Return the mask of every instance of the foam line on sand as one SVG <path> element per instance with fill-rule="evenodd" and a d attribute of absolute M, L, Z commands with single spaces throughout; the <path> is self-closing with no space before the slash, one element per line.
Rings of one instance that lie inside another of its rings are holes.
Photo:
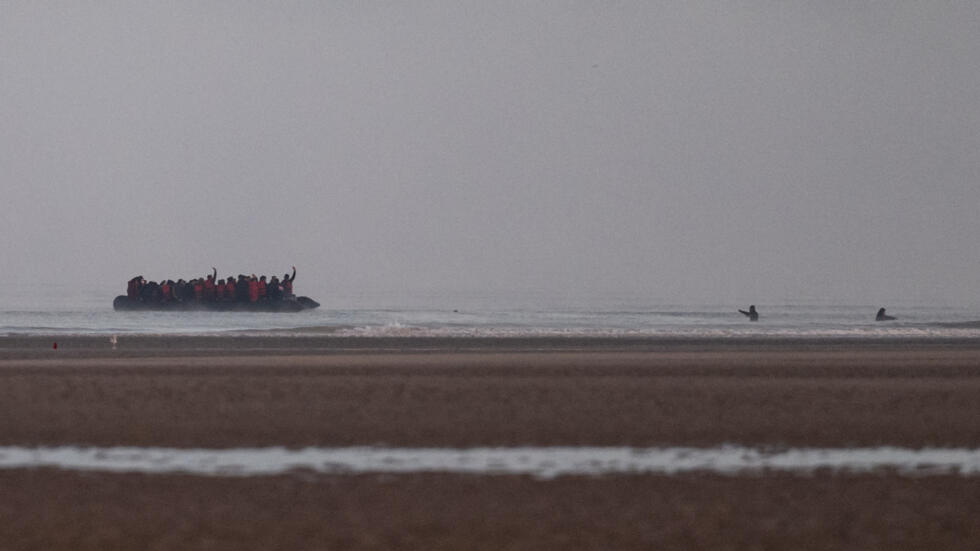
<path fill-rule="evenodd" d="M 328 474 L 392 473 L 398 474 L 428 472 L 507 475 L 529 475 L 540 478 L 571 475 L 652 474 L 676 474 L 688 472 L 709 472 L 729 475 L 748 474 L 766 471 L 811 472 L 824 469 L 839 472 L 869 472 L 884 470 L 908 475 L 955 474 L 974 476 L 980 474 L 980 449 L 946 448 L 915 449 L 891 447 L 867 448 L 802 448 L 773 451 L 737 446 L 702 448 L 680 447 L 651 448 L 609 447 L 521 447 L 499 448 L 402 448 L 356 447 L 288 449 L 283 447 L 219 449 L 144 448 L 134 447 L 0 447 L 0 468 L 53 468 L 103 472 L 182 473 L 206 476 L 252 476 L 273 475 L 296 471 L 310 471 Z"/>

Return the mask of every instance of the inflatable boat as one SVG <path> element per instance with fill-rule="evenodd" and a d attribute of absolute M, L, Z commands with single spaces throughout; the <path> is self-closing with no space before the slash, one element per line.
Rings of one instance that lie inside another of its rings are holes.
<path fill-rule="evenodd" d="M 278 299 L 264 299 L 254 302 L 226 301 L 176 301 L 156 302 L 144 301 L 138 298 L 131 298 L 126 295 L 118 295 L 113 302 L 113 308 L 117 311 L 207 311 L 288 313 L 314 309 L 320 306 L 318 302 L 306 296 Z"/>

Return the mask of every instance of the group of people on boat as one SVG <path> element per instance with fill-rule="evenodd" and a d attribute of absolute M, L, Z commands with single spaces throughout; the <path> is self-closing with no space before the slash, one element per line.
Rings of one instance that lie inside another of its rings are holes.
<path fill-rule="evenodd" d="M 189 280 L 179 279 L 176 282 L 170 279 L 159 281 L 148 281 L 140 275 L 130 279 L 127 285 L 127 297 L 133 301 L 162 304 L 176 302 L 187 303 L 230 302 L 253 303 L 294 299 L 293 286 L 296 276 L 296 269 L 293 265 L 292 274 L 286 273 L 281 279 L 276 276 L 271 277 L 240 274 L 236 277 L 217 279 L 217 269 L 212 267 L 212 273 L 204 277 Z"/>

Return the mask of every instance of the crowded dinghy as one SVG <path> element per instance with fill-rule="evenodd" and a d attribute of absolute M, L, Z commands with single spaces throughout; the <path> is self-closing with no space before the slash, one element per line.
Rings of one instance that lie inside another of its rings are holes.
<path fill-rule="evenodd" d="M 268 312 L 295 312 L 317 308 L 320 304 L 307 296 L 296 296 L 293 292 L 293 283 L 296 277 L 296 268 L 292 267 L 292 273 L 285 273 L 282 278 L 240 274 L 219 280 L 217 270 L 213 268 L 211 273 L 199 278 L 171 280 L 148 281 L 141 275 L 130 279 L 127 286 L 127 294 L 117 296 L 112 303 L 115 310 L 190 310 Z"/>

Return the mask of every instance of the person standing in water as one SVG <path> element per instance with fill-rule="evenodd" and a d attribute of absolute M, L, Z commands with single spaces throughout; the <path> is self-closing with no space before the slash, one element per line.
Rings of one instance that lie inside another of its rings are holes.
<path fill-rule="evenodd" d="M 887 310 L 883 307 L 878 310 L 876 317 L 876 321 L 886 321 L 895 320 L 896 318 L 892 316 L 884 314 Z"/>
<path fill-rule="evenodd" d="M 739 309 L 738 311 L 749 318 L 750 321 L 758 321 L 759 315 L 754 305 L 750 305 L 749 310 L 747 311 Z"/>

